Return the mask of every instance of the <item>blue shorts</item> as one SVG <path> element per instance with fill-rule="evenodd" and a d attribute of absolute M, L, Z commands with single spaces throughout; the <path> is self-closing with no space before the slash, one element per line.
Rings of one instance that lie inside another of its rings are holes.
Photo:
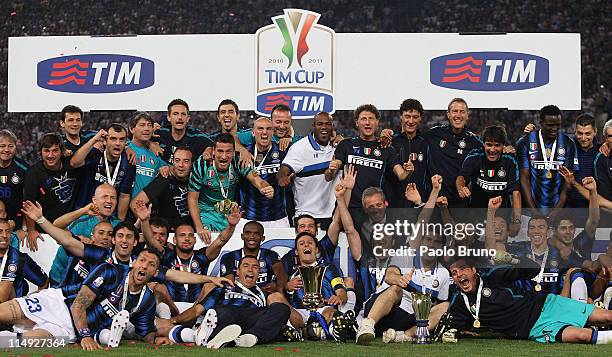
<path fill-rule="evenodd" d="M 549 294 L 546 299 L 540 316 L 532 328 L 529 335 L 529 339 L 535 341 L 543 343 L 555 343 L 557 334 L 566 326 L 580 327 L 584 327 L 590 315 L 595 308 L 595 306 L 557 295 Z"/>

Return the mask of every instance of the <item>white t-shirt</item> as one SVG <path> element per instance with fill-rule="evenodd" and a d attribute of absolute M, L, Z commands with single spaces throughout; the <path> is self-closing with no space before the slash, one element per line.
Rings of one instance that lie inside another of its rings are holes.
<path fill-rule="evenodd" d="M 395 267 L 399 269 L 402 275 L 406 274 L 414 265 L 415 269 L 411 282 L 408 284 L 417 291 L 422 292 L 424 287 L 431 294 L 433 298 L 443 301 L 448 300 L 450 280 L 450 275 L 447 269 L 438 262 L 434 268 L 430 270 L 421 269 L 422 264 L 419 257 L 407 256 L 393 256 L 387 267 Z M 411 292 L 404 288 L 402 300 L 399 307 L 408 313 L 413 314 L 412 299 Z M 377 293 L 384 291 L 390 285 L 383 281 L 380 287 L 377 289 Z"/>
<path fill-rule="evenodd" d="M 295 215 L 296 217 L 302 214 L 309 214 L 316 218 L 331 218 L 335 204 L 335 196 L 334 191 L 339 179 L 338 175 L 332 182 L 325 181 L 324 173 L 333 157 L 335 149 L 332 145 L 322 146 L 317 143 L 312 132 L 309 135 L 299 140 L 290 147 L 284 160 L 281 165 L 287 166 L 295 175 L 293 186 L 293 190 L 295 202 Z"/>

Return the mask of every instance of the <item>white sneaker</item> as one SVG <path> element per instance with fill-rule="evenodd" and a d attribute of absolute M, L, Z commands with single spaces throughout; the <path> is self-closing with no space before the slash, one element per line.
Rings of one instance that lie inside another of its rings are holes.
<path fill-rule="evenodd" d="M 375 323 L 372 319 L 368 318 L 364 318 L 359 327 L 356 338 L 356 343 L 360 345 L 369 345 L 375 337 L 375 331 L 374 327 Z"/>
<path fill-rule="evenodd" d="M 245 334 L 238 336 L 235 340 L 236 346 L 241 347 L 252 347 L 257 343 L 258 339 L 255 335 L 251 334 Z"/>
<path fill-rule="evenodd" d="M 209 309 L 206 313 L 202 322 L 199 326 L 195 331 L 195 344 L 198 346 L 205 346 L 211 334 L 217 325 L 217 315 L 215 309 Z"/>
<path fill-rule="evenodd" d="M 383 343 L 400 343 L 411 342 L 413 339 L 402 332 L 399 333 L 393 329 L 387 329 L 389 330 L 383 332 L 383 334 L 382 339 Z"/>
<path fill-rule="evenodd" d="M 206 344 L 207 348 L 212 349 L 218 349 L 224 347 L 228 343 L 237 339 L 237 337 L 241 335 L 242 330 L 240 326 L 236 324 L 232 324 L 225 327 Z"/>
<path fill-rule="evenodd" d="M 114 348 L 118 347 L 124 332 L 129 322 L 129 313 L 125 310 L 121 310 L 114 316 L 112 322 L 110 330 L 108 345 L 109 347 Z"/>
<path fill-rule="evenodd" d="M 612 300 L 612 287 L 608 287 L 605 292 L 604 294 L 603 301 L 604 309 L 609 309 L 611 300 Z"/>

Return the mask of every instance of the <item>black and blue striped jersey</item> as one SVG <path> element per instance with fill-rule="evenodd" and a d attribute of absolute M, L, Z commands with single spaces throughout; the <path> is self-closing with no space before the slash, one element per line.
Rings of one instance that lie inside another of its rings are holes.
<path fill-rule="evenodd" d="M 109 328 L 115 315 L 124 308 L 130 313 L 130 322 L 134 325 L 136 334 L 142 338 L 149 333 L 156 331 L 154 323 L 156 305 L 156 301 L 153 293 L 145 284 L 139 293 L 128 293 L 124 307 L 122 304 L 125 282 L 131 269 L 127 265 L 103 263 L 90 273 L 81 286 L 86 286 L 94 292 L 97 297 L 87 310 L 87 320 L 89 328 L 94 335 L 104 328 Z M 74 294 L 66 295 L 66 304 L 70 307 L 79 291 Z"/>
<path fill-rule="evenodd" d="M 59 285 L 60 288 L 73 286 L 69 289 L 74 289 L 74 287 L 78 287 L 97 266 L 105 262 L 111 254 L 111 250 L 97 246 L 85 244 L 83 257 L 78 257 L 65 250 L 65 253 L 68 258 L 68 263 L 64 271 L 64 275 Z"/>
<path fill-rule="evenodd" d="M 276 278 L 272 267 L 275 263 L 280 261 L 278 254 L 270 249 L 260 248 L 257 257 L 259 264 L 259 276 L 257 282 L 257 286 L 262 287 L 273 282 Z M 237 279 L 237 270 L 240 260 L 244 256 L 242 248 L 238 250 L 230 251 L 222 256 L 220 262 L 220 275 L 225 276 L 231 274 Z"/>
<path fill-rule="evenodd" d="M 23 194 L 23 190 L 26 173 L 29 167 L 29 166 L 23 159 L 14 156 L 10 164 L 6 167 L 0 167 L 0 199 L 5 205 L 6 212 L 7 214 L 6 219 L 15 221 L 15 226 L 19 228 L 22 226 L 22 214 L 20 210 L 22 208 Z"/>
<path fill-rule="evenodd" d="M 204 249 L 194 251 L 192 257 L 189 259 L 182 259 L 178 257 L 175 250 L 166 250 L 162 260 L 161 266 L 165 267 L 169 269 L 185 271 L 197 274 L 206 275 L 210 262 L 205 253 L 207 248 L 202 248 Z M 168 291 L 174 302 L 188 302 L 192 303 L 196 301 L 204 285 L 205 284 L 180 284 L 169 281 L 165 283 Z"/>
<path fill-rule="evenodd" d="M 573 171 L 579 171 L 578 161 L 574 142 L 565 134 L 559 133 L 556 140 L 556 146 L 554 154 L 551 151 L 554 144 L 545 144 L 545 149 L 549 161 L 552 155 L 552 161 L 545 162 L 541 146 L 539 142 L 539 130 L 533 131 L 519 139 L 517 143 L 517 153 L 519 164 L 519 169 L 529 169 L 530 189 L 534 203 L 537 208 L 549 209 L 555 207 L 560 198 L 562 188 L 564 184 L 564 180 L 559 171 L 559 166 L 564 166 Z"/>
<path fill-rule="evenodd" d="M 270 148 L 265 152 L 258 153 L 257 157 L 254 158 L 254 169 L 260 177 L 274 188 L 274 195 L 272 199 L 267 198 L 258 191 L 260 190 L 245 180 L 241 181 L 240 187 L 241 203 L 241 208 L 245 211 L 243 218 L 248 220 L 267 221 L 273 221 L 278 220 L 287 216 L 286 209 L 286 201 L 285 188 L 281 188 L 277 183 L 276 176 L 280 168 L 281 163 L 286 155 L 287 151 L 281 151 L 277 143 L 272 143 Z M 254 154 L 255 143 L 246 147 L 248 151 Z"/>
<path fill-rule="evenodd" d="M 207 310 L 215 307 L 216 306 L 230 306 L 248 308 L 259 308 L 264 307 L 268 304 L 266 301 L 268 294 L 264 292 L 257 286 L 250 288 L 248 288 L 236 281 L 234 287 L 227 285 L 224 287 L 218 287 L 212 290 L 200 304 Z"/>
<path fill-rule="evenodd" d="M 553 246 L 549 245 L 543 272 L 541 277 L 538 277 L 542 292 L 547 293 L 560 294 L 563 286 L 563 282 L 561 278 L 561 258 L 559 250 Z M 533 255 L 530 241 L 524 241 L 507 244 L 507 251 L 511 254 L 520 258 L 527 258 L 532 260 L 540 266 L 546 254 L 538 255 Z M 532 280 L 517 280 L 515 286 L 522 291 L 533 291 L 539 282 Z"/>
<path fill-rule="evenodd" d="M 28 285 L 25 280 L 29 281 L 37 286 L 43 286 L 47 280 L 48 276 L 37 263 L 26 254 L 19 251 L 11 246 L 9 246 L 4 255 L 0 259 L 0 266 L 4 268 L 0 273 L 0 281 L 8 281 L 12 283 L 16 297 L 20 297 L 25 296 L 28 292 Z"/>

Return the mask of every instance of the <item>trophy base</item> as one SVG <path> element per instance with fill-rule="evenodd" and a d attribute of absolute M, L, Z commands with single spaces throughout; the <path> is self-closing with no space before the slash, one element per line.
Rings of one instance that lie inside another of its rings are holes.
<path fill-rule="evenodd" d="M 413 344 L 432 344 L 432 339 L 430 335 L 428 328 L 427 330 L 428 324 L 428 320 L 417 320 L 416 323 L 417 330 L 416 331 L 415 336 L 413 340 Z"/>

